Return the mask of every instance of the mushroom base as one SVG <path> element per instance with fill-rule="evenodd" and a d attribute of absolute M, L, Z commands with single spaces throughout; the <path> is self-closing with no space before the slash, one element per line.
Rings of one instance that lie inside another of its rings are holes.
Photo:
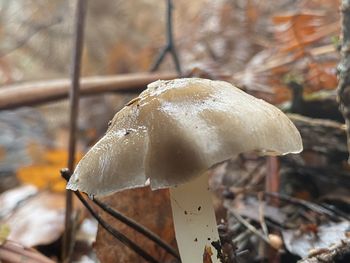
<path fill-rule="evenodd" d="M 188 183 L 176 187 L 170 188 L 170 196 L 177 243 L 181 258 L 182 263 L 198 263 L 203 262 L 203 255 L 206 247 L 210 248 L 212 254 L 211 258 L 213 263 L 220 262 L 217 256 L 217 251 L 211 242 L 219 242 L 219 237 L 213 204 L 208 184 L 208 175 L 204 174 Z"/>

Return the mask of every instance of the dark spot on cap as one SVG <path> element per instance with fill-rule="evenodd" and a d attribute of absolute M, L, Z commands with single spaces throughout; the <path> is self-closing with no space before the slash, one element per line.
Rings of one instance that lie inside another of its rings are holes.
<path fill-rule="evenodd" d="M 189 213 L 185 210 L 184 213 L 186 215 Z"/>
<path fill-rule="evenodd" d="M 126 106 L 129 106 L 135 103 L 136 102 L 140 101 L 142 99 L 139 97 L 137 97 L 133 99 L 126 104 Z"/>
<path fill-rule="evenodd" d="M 207 238 L 209 242 L 211 239 L 210 237 Z"/>
<path fill-rule="evenodd" d="M 201 206 L 199 206 L 198 209 L 199 212 L 201 210 Z"/>
<path fill-rule="evenodd" d="M 193 240 L 196 242 L 199 240 L 196 238 Z"/>

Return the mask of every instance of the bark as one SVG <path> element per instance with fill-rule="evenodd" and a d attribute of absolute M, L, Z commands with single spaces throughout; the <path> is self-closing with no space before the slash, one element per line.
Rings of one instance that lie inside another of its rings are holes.
<path fill-rule="evenodd" d="M 338 155 L 342 155 L 347 152 L 346 141 L 346 129 L 345 125 L 334 121 L 322 119 L 315 119 L 294 114 L 288 114 L 289 117 L 296 126 L 301 134 L 303 141 L 304 150 L 314 151 L 318 153 L 322 153 L 326 155 L 334 156 Z"/>
<path fill-rule="evenodd" d="M 350 0 L 342 0 L 341 8 L 342 16 L 342 24 L 341 36 L 342 40 L 341 49 L 341 58 L 340 62 L 338 66 L 338 75 L 339 79 L 338 88 L 338 97 L 340 104 L 340 109 L 345 119 L 347 127 L 347 140 L 348 150 L 350 150 L 350 97 Z"/>
<path fill-rule="evenodd" d="M 25 83 L 0 87 L 0 110 L 9 109 L 24 106 L 30 106 L 66 98 L 68 97 L 68 93 L 70 86 L 70 79 L 60 79 L 58 80 L 51 80 Z M 80 94 L 84 96 L 87 95 L 98 94 L 106 92 L 133 92 L 137 93 L 145 89 L 148 84 L 159 79 L 170 79 L 178 77 L 176 73 L 137 73 L 133 74 L 128 74 L 112 76 L 103 76 L 82 78 Z"/>

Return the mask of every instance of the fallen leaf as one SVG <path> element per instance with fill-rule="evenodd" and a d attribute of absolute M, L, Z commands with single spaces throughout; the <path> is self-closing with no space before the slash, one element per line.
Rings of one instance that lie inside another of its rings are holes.
<path fill-rule="evenodd" d="M 274 24 L 276 25 L 275 34 L 276 39 L 280 42 L 280 50 L 287 51 L 294 51 L 298 49 L 303 49 L 308 46 L 318 41 L 323 38 L 333 34 L 337 34 L 339 27 L 338 23 L 329 23 L 326 16 L 322 13 L 318 12 L 305 11 L 298 13 L 289 13 L 281 15 L 275 16 L 273 19 Z"/>
<path fill-rule="evenodd" d="M 26 246 L 31 247 L 38 245 L 49 244 L 58 239 L 61 235 L 64 229 L 64 215 L 65 199 L 64 195 L 46 192 L 43 192 L 30 199 L 4 221 L 12 229 L 8 239 L 18 242 Z"/>
<path fill-rule="evenodd" d="M 151 191 L 148 187 L 124 191 L 104 198 L 103 201 L 122 213 L 130 217 L 151 230 L 161 237 L 164 241 L 173 246 L 176 246 L 174 230 L 173 229 L 172 217 L 169 198 L 167 190 L 163 190 Z M 103 262 L 143 262 L 140 257 L 113 237 L 107 232 L 99 226 L 98 232 L 95 245 L 96 253 L 100 261 Z M 135 242 L 151 255 L 161 262 L 169 262 L 174 258 L 165 252 L 154 243 L 118 221 L 110 216 L 105 216 L 107 222 L 123 233 Z"/>
<path fill-rule="evenodd" d="M 34 186 L 30 185 L 24 185 L 26 186 L 21 186 L 7 191 L 1 194 L 0 197 L 0 208 L 1 206 L 0 215 L 0 220 L 13 211 L 19 204 L 23 203 L 23 201 L 33 196 L 38 193 L 38 189 Z"/>
<path fill-rule="evenodd" d="M 306 78 L 306 80 L 311 87 L 317 87 L 316 91 L 322 89 L 334 89 L 337 85 L 338 81 L 335 69 L 337 64 L 336 61 L 329 61 L 325 62 L 317 61 L 317 63 L 309 63 Z"/>
<path fill-rule="evenodd" d="M 338 223 L 334 223 L 326 225 L 322 225 L 318 227 L 317 237 L 312 233 L 300 233 L 296 230 L 283 230 L 282 234 L 284 241 L 284 243 L 288 251 L 303 258 L 308 257 L 309 253 L 315 250 L 323 249 L 327 249 L 333 244 L 337 243 L 346 237 L 346 232 L 350 225 L 349 222 L 342 222 Z"/>
<path fill-rule="evenodd" d="M 53 191 L 60 192 L 65 191 L 66 182 L 62 177 L 61 179 L 60 169 L 67 166 L 68 154 L 66 150 L 52 150 L 46 152 L 41 163 L 39 163 L 17 169 L 17 175 L 18 179 L 23 183 L 30 184 L 34 185 L 40 189 L 49 189 Z M 82 153 L 77 153 L 76 158 L 77 163 L 82 157 Z"/>
<path fill-rule="evenodd" d="M 6 213 L 2 213 L 0 220 L 0 224 L 6 224 L 11 230 L 7 238 L 17 242 L 25 246 L 32 247 L 39 245 L 43 245 L 50 244 L 57 240 L 62 234 L 64 229 L 65 203 L 65 195 L 61 193 L 53 193 L 49 191 L 35 192 L 32 185 L 31 188 L 27 187 L 20 187 L 16 189 L 10 190 L 0 195 L 0 207 L 6 207 Z M 76 202 L 75 208 L 78 210 L 82 207 L 80 203 Z M 12 196 L 17 202 L 11 199 Z"/>

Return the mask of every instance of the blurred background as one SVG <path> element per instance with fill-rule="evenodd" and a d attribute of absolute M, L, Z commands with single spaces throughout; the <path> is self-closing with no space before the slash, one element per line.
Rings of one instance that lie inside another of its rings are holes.
<path fill-rule="evenodd" d="M 174 39 L 181 66 L 186 75 L 226 80 L 254 96 L 265 99 L 287 112 L 302 134 L 305 151 L 300 155 L 277 158 L 246 154 L 217 166 L 210 171 L 218 219 L 222 224 L 222 234 L 229 237 L 228 248 L 231 262 L 294 262 L 322 249 L 338 243 L 349 234 L 350 199 L 349 195 L 350 179 L 344 120 L 339 111 L 336 99 L 337 75 L 336 68 L 339 61 L 340 1 L 324 0 L 280 0 L 276 1 L 240 0 L 176 0 L 173 8 Z M 33 247 L 55 261 L 59 260 L 64 218 L 64 197 L 65 181 L 60 177 L 59 170 L 66 166 L 69 129 L 69 113 L 68 100 L 56 100 L 35 105 L 9 109 L 5 107 L 0 110 L 0 246 L 5 238 L 27 247 Z M 75 1 L 61 0 L 0 0 L 0 90 L 8 89 L 20 83 L 70 78 Z M 88 7 L 83 54 L 82 77 L 127 74 L 149 71 L 157 55 L 166 43 L 166 1 L 144 0 L 102 0 L 88 2 Z M 73 262 L 141 262 L 139 258 L 99 228 L 96 240 L 97 224 L 77 201 L 75 210 L 79 211 Z M 78 159 L 106 132 L 108 122 L 135 94 L 110 92 L 81 97 L 78 124 Z M 146 219 L 140 211 L 152 209 L 143 201 L 144 197 L 159 198 L 147 190 L 143 189 L 132 192 L 127 191 L 103 200 L 146 225 L 170 243 L 175 245 L 169 208 L 163 208 Z M 152 244 L 149 250 L 163 262 L 176 262 Z M 176 72 L 169 54 L 159 68 L 160 72 Z M 141 245 L 147 242 L 108 217 L 109 222 L 125 231 Z M 246 229 L 240 220 L 241 217 L 254 227 L 260 236 Z M 344 253 L 343 262 L 349 262 L 349 254 Z M 153 207 L 162 206 L 162 202 L 154 201 Z M 275 197 L 265 192 L 278 192 Z"/>

